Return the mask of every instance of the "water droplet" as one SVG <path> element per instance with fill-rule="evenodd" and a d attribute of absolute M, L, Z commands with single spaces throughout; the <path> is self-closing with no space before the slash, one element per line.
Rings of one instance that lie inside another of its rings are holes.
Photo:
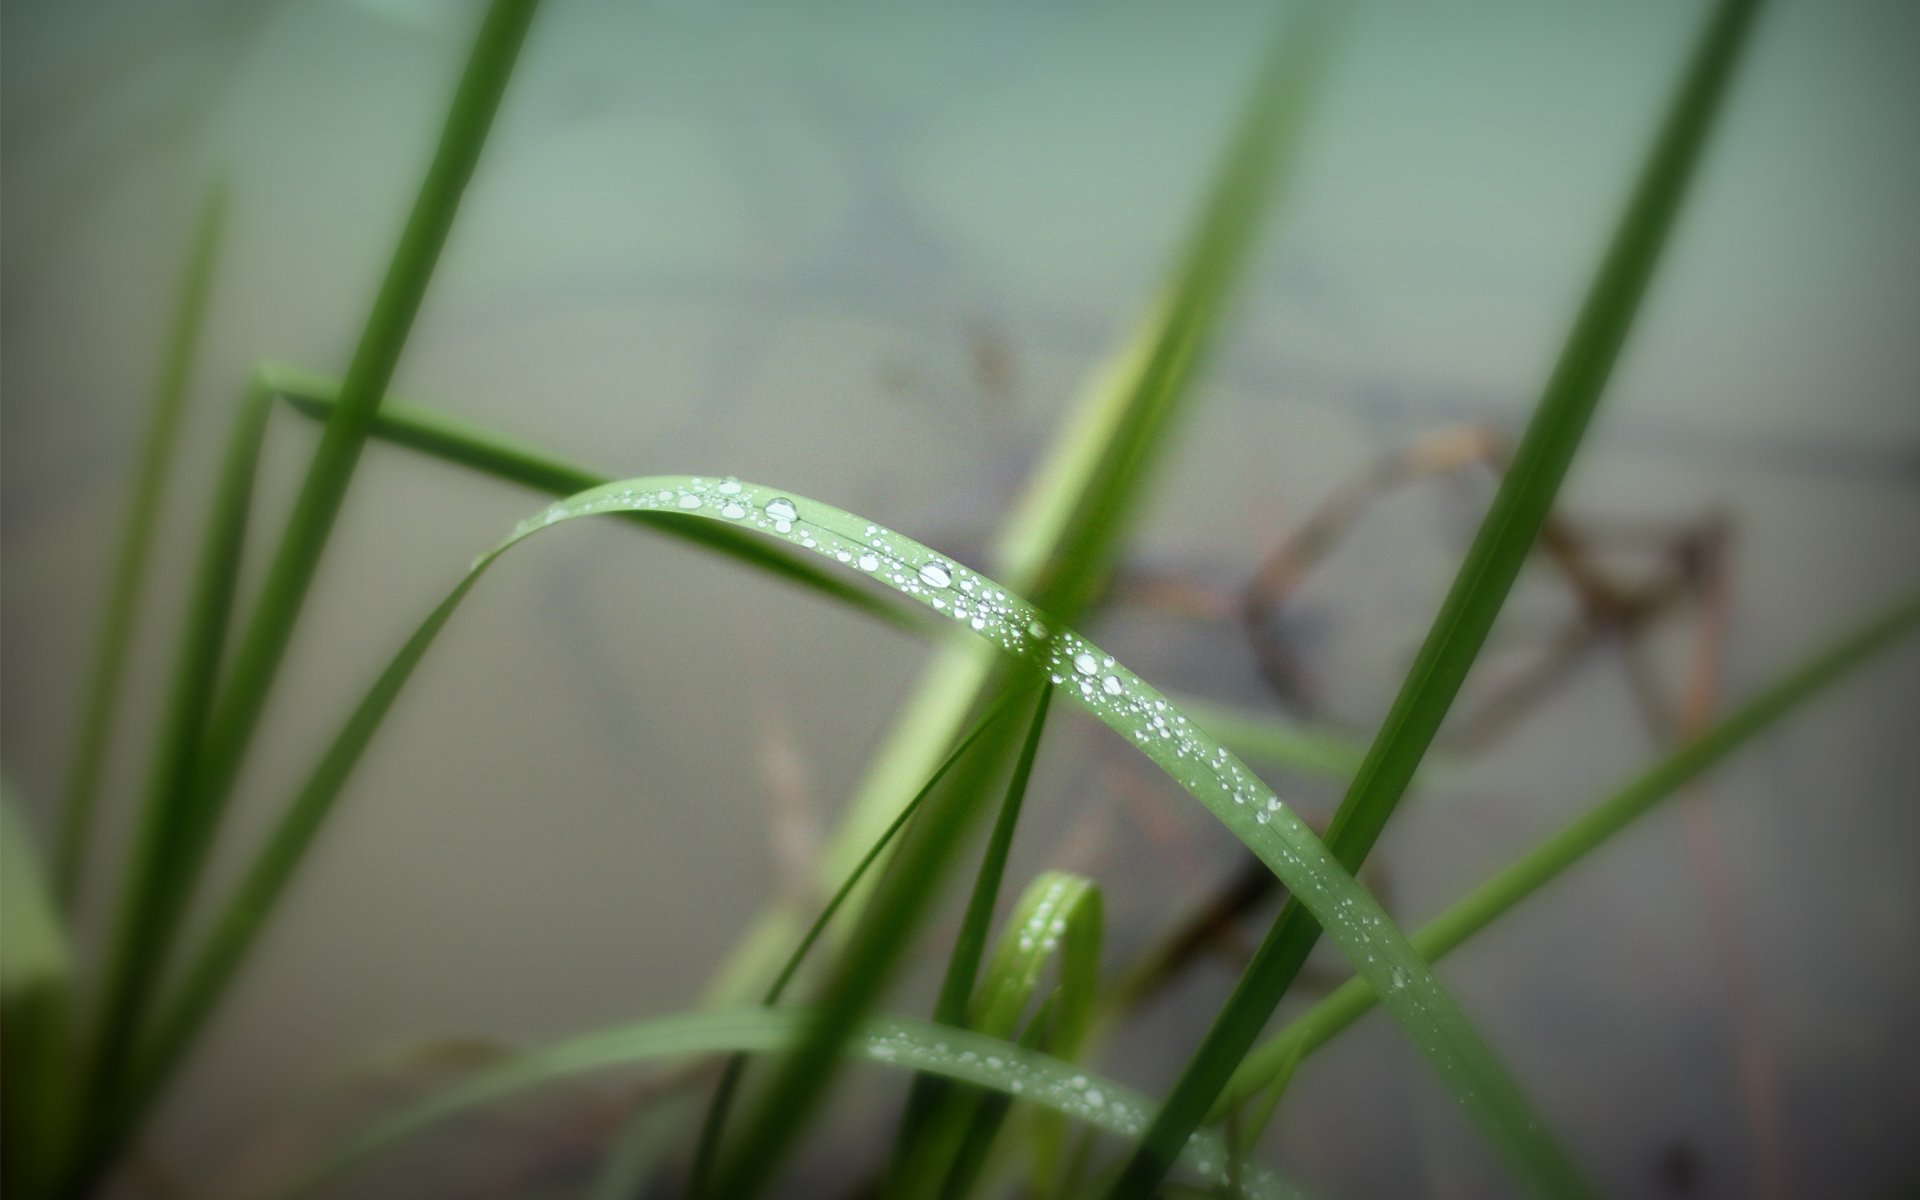
<path fill-rule="evenodd" d="M 1406 987 L 1408 980 L 1408 974 L 1405 968 L 1400 966 L 1394 966 L 1391 973 L 1391 981 L 1394 989 L 1402 989 Z"/>
<path fill-rule="evenodd" d="M 720 493 L 728 495 L 738 494 L 741 490 L 742 486 L 738 480 L 730 478 L 719 484 L 717 489 Z"/>
<path fill-rule="evenodd" d="M 1107 675 L 1102 680 L 1102 688 L 1107 694 L 1118 695 L 1122 693 L 1123 686 L 1120 680 L 1115 675 Z"/>
<path fill-rule="evenodd" d="M 861 555 L 858 561 L 858 566 L 864 571 L 873 571 L 877 569 L 880 563 L 878 557 L 871 553 L 866 553 Z"/>
<path fill-rule="evenodd" d="M 777 497 L 767 502 L 765 506 L 765 511 L 768 517 L 777 521 L 792 521 L 798 518 L 797 507 L 791 499 L 784 497 Z"/>
<path fill-rule="evenodd" d="M 721 508 L 720 512 L 723 517 L 730 519 L 739 519 L 745 516 L 745 509 L 738 503 L 729 502 Z"/>
<path fill-rule="evenodd" d="M 1090 676 L 1097 672 L 1099 664 L 1094 656 L 1084 651 L 1075 655 L 1073 659 L 1073 665 L 1080 674 Z"/>
<path fill-rule="evenodd" d="M 686 493 L 679 498 L 679 508 L 690 510 L 701 508 L 702 501 L 699 496 L 691 493 Z"/>
<path fill-rule="evenodd" d="M 921 580 L 931 587 L 946 588 L 952 584 L 952 577 L 947 565 L 937 560 L 930 560 L 919 568 L 918 574 Z"/>

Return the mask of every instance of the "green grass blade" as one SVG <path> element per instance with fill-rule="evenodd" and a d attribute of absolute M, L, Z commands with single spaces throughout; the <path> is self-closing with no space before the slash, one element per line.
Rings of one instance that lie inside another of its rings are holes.
<path fill-rule="evenodd" d="M 611 476 L 577 465 L 549 452 L 425 406 L 388 396 L 380 405 L 371 428 L 371 437 L 554 496 L 566 496 L 611 482 Z M 797 555 L 786 553 L 762 540 L 729 528 L 657 518 L 654 514 L 635 513 L 630 518 L 653 531 L 690 542 L 786 580 L 867 615 L 916 633 L 927 633 L 926 623 L 914 612 L 891 605 Z M 258 369 L 262 383 L 287 400 L 294 412 L 324 423 L 338 405 L 339 382 L 281 364 L 266 363 Z"/>
<path fill-rule="evenodd" d="M 787 959 L 761 999 L 762 1006 L 777 1005 L 801 965 L 827 927 L 871 867 L 958 762 L 1010 709 L 1015 696 L 1010 696 L 988 711 L 963 737 L 915 795 L 899 812 L 845 879 Z M 694 1154 L 690 1191 L 695 1196 L 708 1195 L 727 1121 L 745 1069 L 744 1057 L 737 1056 L 725 1067 L 703 1123 Z"/>
<path fill-rule="evenodd" d="M 1073 632 L 1052 626 L 1041 613 L 997 583 L 940 557 L 923 545 L 841 509 L 752 484 L 688 477 L 654 477 L 618 482 L 553 505 L 524 524 L 480 565 L 537 530 L 581 516 L 645 509 L 755 528 L 860 571 L 1045 673 L 1068 696 L 1128 740 L 1216 816 L 1307 904 L 1357 971 L 1381 992 L 1390 1010 L 1525 1180 L 1550 1191 L 1580 1191 L 1570 1164 L 1427 968 L 1371 897 L 1335 862 L 1312 831 L 1239 761 L 1130 670 Z M 818 1003 L 819 1027 L 786 1058 L 741 1139 L 757 1151 L 720 1189 L 727 1195 L 750 1195 L 766 1182 L 797 1130 L 797 1115 L 811 1111 L 825 1087 L 840 1044 L 876 997 L 940 874 L 967 814 L 957 807 L 927 810 L 881 885 L 886 904 L 873 904 Z"/>
<path fill-rule="evenodd" d="M 1332 7 L 1322 0 L 1308 0 L 1289 11 L 1254 82 L 1254 93 L 1168 282 L 1116 357 L 1065 421 L 998 540 L 993 557 L 1004 580 L 1068 624 L 1078 621 L 1085 599 L 1099 593 L 1112 569 L 1123 529 L 1150 492 L 1152 470 L 1165 454 L 1273 206 L 1286 181 L 1313 86 L 1325 58 Z M 938 650 L 860 784 L 821 860 L 823 879 L 838 879 L 884 823 L 892 803 L 926 773 L 978 705 L 996 666 L 993 656 L 961 641 Z M 802 918 L 777 904 L 750 933 L 712 990 L 721 999 L 751 995 Z"/>
<path fill-rule="evenodd" d="M 230 791 L 384 392 L 392 375 L 505 89 L 538 0 L 494 0 L 485 14 L 434 154 L 343 382 L 340 401 L 321 438 L 211 720 L 178 814 L 156 859 L 135 863 L 109 963 L 95 1054 L 96 1090 L 102 1097 L 117 1088 L 137 1026 L 188 903 Z"/>
<path fill-rule="evenodd" d="M 966 1025 L 1005 870 L 1044 726 L 1051 690 L 1040 689 L 1029 728 L 983 854 L 957 936 L 952 947 L 933 1014 L 935 1022 L 958 1027 Z M 920 1143 L 923 1128 L 947 1091 L 931 1077 L 918 1077 L 911 1087 L 897 1135 L 890 1173 L 896 1176 L 909 1171 L 908 1158 Z M 1008 1030 L 988 1030 L 1004 1037 Z"/>
<path fill-rule="evenodd" d="M 1753 21 L 1756 0 L 1721 0 L 1709 22 L 1526 433 L 1427 637 L 1328 830 L 1327 845 L 1346 869 L 1357 870 L 1399 801 L 1458 692 L 1542 526 L 1634 320 Z M 1289 901 L 1183 1074 L 1112 1194 L 1113 1200 L 1146 1200 L 1262 1030 L 1319 935 L 1311 912 Z"/>
<path fill-rule="evenodd" d="M 206 312 L 226 206 L 225 181 L 212 186 L 201 209 L 173 319 L 152 412 L 133 486 L 78 728 L 60 828 L 55 876 L 57 894 L 70 905 L 82 881 L 93 815 L 133 625 L 162 498 L 164 494 Z"/>
<path fill-rule="evenodd" d="M 1350 780 L 1356 775 L 1366 753 L 1366 745 L 1327 731 L 1226 705 L 1177 694 L 1178 704 L 1189 717 L 1241 757 L 1270 763 L 1316 777 Z"/>
<path fill-rule="evenodd" d="M 577 1038 L 523 1056 L 439 1093 L 356 1136 L 279 1196 L 297 1195 L 336 1179 L 404 1140 L 473 1109 L 560 1080 L 634 1064 L 732 1052 L 766 1054 L 787 1051 L 805 1034 L 811 1015 L 804 1010 L 752 1008 L 673 1015 Z M 1091 1127 L 1124 1136 L 1139 1128 L 1150 1108 L 1143 1096 L 1084 1069 L 1000 1039 L 911 1018 L 888 1016 L 863 1021 L 846 1047 L 847 1054 L 873 1064 L 932 1073 L 1016 1097 L 1019 1101 L 1064 1114 Z M 1215 1135 L 1202 1133 L 1183 1160 L 1203 1179 L 1225 1180 L 1223 1147 Z M 1299 1194 L 1272 1172 L 1255 1164 L 1247 1169 L 1249 1195 L 1285 1197 Z"/>
<path fill-rule="evenodd" d="M 1920 626 L 1920 595 L 1914 595 L 1813 657 L 1691 742 L 1667 756 L 1440 914 L 1410 939 L 1428 961 L 1437 960 L 1511 910 L 1656 806 L 1832 685 Z M 1350 980 L 1248 1055 L 1216 1106 L 1215 1117 L 1276 1081 L 1291 1059 L 1313 1051 L 1372 1008 L 1375 998 L 1360 982 Z"/>
<path fill-rule="evenodd" d="M 73 1087 L 75 1046 L 71 1040 L 72 954 L 30 830 L 9 793 L 0 787 L 0 1051 L 5 1055 L 0 1075 L 0 1185 L 8 1196 L 30 1198 L 48 1195 L 62 1171 L 75 1101 Z"/>

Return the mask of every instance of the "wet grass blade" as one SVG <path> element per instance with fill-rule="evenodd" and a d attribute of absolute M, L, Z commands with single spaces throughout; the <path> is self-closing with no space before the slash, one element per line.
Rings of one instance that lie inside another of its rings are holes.
<path fill-rule="evenodd" d="M 1153 469 L 1173 444 L 1175 432 L 1290 169 L 1311 94 L 1326 57 L 1333 7 L 1321 0 L 1292 5 L 1255 77 L 1252 95 L 1168 282 L 1117 355 L 1068 416 L 997 541 L 993 557 L 1003 579 L 1065 623 L 1077 622 L 1087 601 L 1105 586 L 1127 525 L 1148 497 Z M 856 791 L 820 862 L 823 879 L 837 880 L 884 823 L 891 804 L 923 777 L 981 702 L 996 667 L 993 657 L 959 641 L 937 651 Z M 751 994 L 797 930 L 801 914 L 776 905 L 744 940 L 712 991 L 722 1001 Z"/>
<path fill-rule="evenodd" d="M 433 157 L 369 315 L 342 387 L 339 404 L 326 426 L 209 722 L 204 745 L 193 766 L 191 782 L 160 827 L 167 835 L 161 844 L 141 846 L 128 878 L 110 954 L 94 1053 L 95 1098 L 102 1101 L 117 1089 L 139 1022 L 186 908 L 238 771 L 359 457 L 484 143 L 538 0 L 494 0 L 484 16 Z"/>
<path fill-rule="evenodd" d="M 1812 658 L 1691 742 L 1666 757 L 1437 916 L 1410 939 L 1427 960 L 1435 961 L 1503 916 L 1631 824 L 1858 667 L 1866 663 L 1920 626 L 1920 595 L 1914 595 Z M 1318 1048 L 1373 1007 L 1374 995 L 1359 981 L 1350 981 L 1307 1011 L 1247 1056 L 1214 1110 L 1216 1118 L 1262 1089 L 1280 1082 L 1291 1061 Z"/>
<path fill-rule="evenodd" d="M 864 573 L 1039 671 L 1173 778 L 1267 864 L 1324 925 L 1341 951 L 1381 994 L 1389 1009 L 1524 1180 L 1545 1190 L 1574 1194 L 1582 1190 L 1570 1163 L 1422 961 L 1369 895 L 1334 861 L 1312 831 L 1243 765 L 1154 689 L 1092 644 L 1049 619 L 997 583 L 936 555 L 928 547 L 841 509 L 739 481 L 667 476 L 622 481 L 549 506 L 476 565 L 476 572 L 517 541 L 551 525 L 584 516 L 644 509 L 756 529 Z M 766 1183 L 828 1085 L 840 1045 L 877 998 L 935 888 L 969 814 L 963 805 L 973 785 L 953 789 L 963 800 L 924 811 L 817 1002 L 817 1027 L 785 1058 L 741 1137 L 756 1153 L 717 1182 L 724 1195 L 749 1196 Z"/>
<path fill-rule="evenodd" d="M 439 1093 L 355 1137 L 278 1196 L 291 1197 L 334 1181 L 408 1138 L 473 1109 L 558 1081 L 630 1065 L 720 1053 L 770 1054 L 788 1050 L 805 1034 L 811 1014 L 803 1010 L 752 1008 L 668 1016 L 577 1038 L 524 1056 Z M 888 1016 L 862 1021 L 845 1048 L 847 1055 L 882 1066 L 927 1072 L 1015 1097 L 1017 1101 L 1064 1114 L 1091 1127 L 1124 1136 L 1140 1127 L 1149 1109 L 1145 1099 L 1131 1090 L 1079 1067 L 1000 1039 L 911 1018 Z M 1202 1133 L 1183 1160 L 1203 1179 L 1224 1181 L 1224 1147 L 1215 1135 Z M 1249 1196 L 1298 1196 L 1291 1186 L 1263 1166 L 1246 1167 Z"/>
<path fill-rule="evenodd" d="M 1721 0 L 1707 25 L 1528 429 L 1442 607 L 1356 777 L 1328 829 L 1327 845 L 1346 869 L 1356 871 L 1384 827 L 1452 704 L 1546 518 L 1639 308 L 1751 26 L 1757 0 Z M 1113 1200 L 1146 1200 L 1264 1027 L 1319 934 L 1312 913 L 1290 900 L 1176 1085 L 1112 1194 Z"/>
<path fill-rule="evenodd" d="M 187 261 L 151 415 L 132 489 L 80 718 L 61 819 L 55 875 L 57 895 L 70 906 L 81 885 L 94 811 L 132 631 L 161 502 L 166 487 L 209 298 L 226 205 L 225 181 L 213 185 L 203 203 Z"/>
<path fill-rule="evenodd" d="M 436 410 L 390 396 L 381 403 L 370 432 L 377 439 L 553 496 L 566 496 L 610 482 L 613 477 L 570 462 L 554 454 Z M 631 519 L 660 534 L 681 539 L 786 580 L 869 616 L 922 635 L 928 629 L 917 613 L 893 605 L 806 560 L 739 531 L 635 513 Z M 287 400 L 295 413 L 325 423 L 338 405 L 339 382 L 285 365 L 266 363 L 257 370 L 262 384 Z"/>
<path fill-rule="evenodd" d="M 968 1015 L 1014 836 L 1043 730 L 1052 692 L 1044 688 L 1039 691 L 1027 733 L 975 877 L 967 905 L 948 960 L 933 1015 L 935 1022 L 958 1027 L 968 1025 Z M 946 1091 L 929 1076 L 913 1081 L 895 1141 L 891 1172 L 895 1177 L 909 1170 L 908 1156 L 921 1141 L 922 1130 Z M 1003 1037 L 1009 1031 L 989 1030 Z"/>

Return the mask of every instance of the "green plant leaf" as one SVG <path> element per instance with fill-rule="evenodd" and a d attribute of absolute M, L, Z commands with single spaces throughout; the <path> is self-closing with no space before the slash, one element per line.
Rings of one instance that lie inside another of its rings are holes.
<path fill-rule="evenodd" d="M 1751 25 L 1756 0 L 1722 0 L 1709 20 L 1550 379 L 1485 518 L 1373 744 L 1328 828 L 1327 845 L 1345 869 L 1357 871 L 1404 793 L 1476 658 L 1548 514 L 1639 308 Z M 1297 892 L 1286 904 L 1111 1193 L 1112 1200 L 1147 1200 L 1191 1130 L 1199 1124 L 1275 1010 L 1318 936 L 1315 914 Z"/>
<path fill-rule="evenodd" d="M 0 1052 L 5 1053 L 0 1076 L 0 1176 L 7 1195 L 29 1198 L 48 1195 L 62 1171 L 74 1109 L 75 1048 L 71 1039 L 72 955 L 32 834 L 7 789 L 0 785 Z"/>
<path fill-rule="evenodd" d="M 580 1037 L 526 1055 L 453 1086 L 365 1130 L 277 1195 L 291 1197 L 332 1181 L 407 1138 L 472 1109 L 557 1081 L 626 1065 L 720 1053 L 775 1053 L 789 1049 L 806 1031 L 811 1015 L 804 1010 L 754 1008 L 673 1015 Z M 848 1055 L 881 1065 L 925 1072 L 999 1092 L 1124 1137 L 1139 1131 L 1150 1108 L 1143 1096 L 1074 1065 L 997 1038 L 905 1017 L 885 1016 L 864 1021 L 846 1048 Z M 1225 1149 L 1216 1134 L 1201 1133 L 1181 1160 L 1203 1179 L 1225 1180 Z M 1249 1196 L 1287 1197 L 1299 1194 L 1272 1171 L 1255 1163 L 1241 1168 Z"/>
<path fill-rule="evenodd" d="M 1690 742 L 1664 758 L 1441 913 L 1410 938 L 1426 960 L 1434 962 L 1494 922 L 1635 821 L 1858 666 L 1864 664 L 1920 625 L 1920 596 L 1916 594 L 1819 653 Z M 1214 1109 L 1216 1119 L 1263 1088 L 1282 1084 L 1294 1062 L 1322 1045 L 1374 1007 L 1374 995 L 1362 982 L 1352 979 L 1247 1055 Z"/>
<path fill-rule="evenodd" d="M 55 879 L 58 894 L 70 905 L 81 885 L 95 805 L 143 580 L 201 336 L 225 214 L 227 189 L 224 180 L 214 183 L 203 202 L 176 305 L 149 424 L 128 501 L 128 508 L 79 721 L 59 834 Z"/>

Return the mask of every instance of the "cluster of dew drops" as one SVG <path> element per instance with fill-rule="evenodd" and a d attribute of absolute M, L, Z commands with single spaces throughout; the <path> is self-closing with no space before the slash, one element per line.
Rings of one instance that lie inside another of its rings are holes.
<path fill-rule="evenodd" d="M 809 514 L 809 503 L 734 478 L 664 477 L 635 479 L 608 485 L 556 503 L 518 526 L 505 545 L 560 520 L 597 513 L 656 510 L 708 515 L 762 530 L 815 553 L 884 579 L 896 590 L 961 623 L 1013 655 L 1040 658 L 1051 680 L 1114 728 L 1124 730 L 1146 755 L 1198 794 L 1230 795 L 1235 809 L 1219 809 L 1219 816 L 1247 836 L 1261 838 L 1285 863 L 1301 866 L 1303 846 L 1321 868 L 1335 865 L 1300 819 L 1224 747 L 1205 735 L 1158 692 L 1100 648 L 1069 630 L 1054 631 L 1034 608 L 987 577 L 941 557 L 913 539 L 822 505 Z M 1380 921 L 1360 921 L 1348 910 L 1316 903 L 1364 944 Z M 1326 897 L 1318 872 L 1302 872 L 1310 888 Z M 1254 827 L 1279 826 L 1280 838 L 1249 828 L 1243 814 L 1250 814 Z"/>

